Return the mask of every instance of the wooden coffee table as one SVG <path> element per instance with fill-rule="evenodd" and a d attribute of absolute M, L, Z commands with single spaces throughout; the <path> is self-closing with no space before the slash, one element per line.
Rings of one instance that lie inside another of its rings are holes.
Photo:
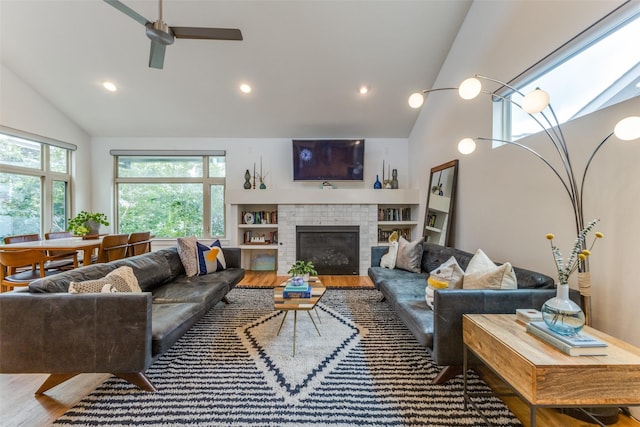
<path fill-rule="evenodd" d="M 607 356 L 569 356 L 527 332 L 525 325 L 517 321 L 515 314 L 465 314 L 463 318 L 464 362 L 464 392 L 465 406 L 468 402 L 477 409 L 467 390 L 467 368 L 468 350 L 476 355 L 523 399 L 530 407 L 530 426 L 536 427 L 536 407 L 555 407 L 640 406 L 640 348 L 631 345 L 587 326 L 584 332 L 608 343 Z M 596 424 L 604 425 L 595 419 Z"/>
<path fill-rule="evenodd" d="M 319 336 L 321 336 L 320 332 L 311 314 L 311 310 L 315 311 L 320 323 L 320 317 L 315 309 L 317 304 L 325 293 L 326 289 L 318 278 L 313 277 L 308 281 L 312 288 L 310 298 L 283 298 L 283 292 L 287 282 L 281 283 L 278 287 L 274 288 L 274 309 L 286 312 L 277 333 L 278 336 L 287 317 L 289 311 L 294 311 L 293 344 L 293 354 L 295 357 L 296 345 L 296 338 L 297 316 L 297 311 L 306 311 L 310 318 Z"/>

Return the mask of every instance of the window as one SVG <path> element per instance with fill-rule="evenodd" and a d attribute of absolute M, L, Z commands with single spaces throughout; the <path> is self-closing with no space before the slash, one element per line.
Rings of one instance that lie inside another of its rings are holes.
<path fill-rule="evenodd" d="M 114 150 L 110 153 L 115 156 L 116 172 L 117 227 L 120 234 L 149 229 L 157 238 L 171 238 L 192 235 L 204 238 L 225 237 L 225 209 L 224 196 L 226 167 L 224 152 L 214 151 L 203 153 L 149 151 L 120 151 Z"/>
<path fill-rule="evenodd" d="M 36 233 L 41 234 L 45 231 L 65 231 L 69 215 L 70 197 L 70 155 L 75 146 L 14 130 L 9 131 L 2 128 L 0 132 L 0 193 L 0 242 L 5 236 Z"/>
<path fill-rule="evenodd" d="M 525 94 L 539 87 L 548 93 L 557 119 L 560 124 L 640 95 L 640 51 L 634 41 L 640 39 L 640 14 L 636 10 L 634 16 L 627 11 L 618 11 L 577 37 L 511 82 L 510 85 Z M 542 127 L 511 102 L 500 100 L 494 109 L 494 138 L 513 141 L 541 131 Z M 521 102 L 522 97 L 506 87 L 496 92 L 499 96 L 505 96 L 517 103 Z M 541 120 L 547 129 L 549 124 Z M 618 16 L 623 12 L 625 16 Z"/>

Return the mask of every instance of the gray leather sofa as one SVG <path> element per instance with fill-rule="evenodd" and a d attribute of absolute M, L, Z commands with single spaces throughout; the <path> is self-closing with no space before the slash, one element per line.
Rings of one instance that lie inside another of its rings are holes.
<path fill-rule="evenodd" d="M 187 278 L 176 247 L 102 264 L 95 264 L 34 281 L 28 289 L 0 294 L 0 373 L 51 373 L 49 377 L 36 393 L 42 393 L 80 373 L 111 373 L 149 391 L 156 390 L 145 374 L 147 368 L 215 305 L 222 300 L 226 302 L 226 295 L 244 276 L 239 248 L 223 248 L 227 269 L 206 275 Z M 67 293 L 70 281 L 81 281 L 99 279 L 121 266 L 131 266 L 143 293 L 97 293 L 71 294 Z"/>
<path fill-rule="evenodd" d="M 433 311 L 426 303 L 425 296 L 426 281 L 429 272 L 434 270 L 453 255 L 464 270 L 474 255 L 457 249 L 424 242 L 421 263 L 421 274 L 397 269 L 387 269 L 379 266 L 381 258 L 389 249 L 385 246 L 377 246 L 371 248 L 371 266 L 368 273 L 374 284 L 422 346 L 427 348 L 436 364 L 444 368 L 433 382 L 441 383 L 460 373 L 463 360 L 462 315 L 468 313 L 515 313 L 516 308 L 531 308 L 540 309 L 545 301 L 555 296 L 556 291 L 554 281 L 551 277 L 525 269 L 514 267 L 517 279 L 518 289 L 510 290 L 464 290 L 448 289 L 435 291 Z M 579 292 L 571 290 L 570 296 L 574 301 L 579 302 Z"/>

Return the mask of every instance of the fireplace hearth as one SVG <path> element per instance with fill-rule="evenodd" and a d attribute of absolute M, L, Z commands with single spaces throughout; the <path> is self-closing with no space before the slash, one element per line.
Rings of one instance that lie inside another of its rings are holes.
<path fill-rule="evenodd" d="M 359 275 L 359 226 L 333 226 L 316 225 L 312 226 L 296 226 L 296 259 L 313 261 L 319 275 Z"/>

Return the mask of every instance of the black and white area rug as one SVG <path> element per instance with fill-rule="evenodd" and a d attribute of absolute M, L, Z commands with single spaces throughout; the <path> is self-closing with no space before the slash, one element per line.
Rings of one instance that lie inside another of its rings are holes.
<path fill-rule="evenodd" d="M 146 372 L 159 390 L 156 394 L 144 392 L 117 378 L 111 378 L 56 421 L 55 425 L 259 426 L 485 426 L 484 420 L 470 407 L 464 410 L 461 375 L 444 385 L 433 385 L 432 381 L 439 371 L 426 352 L 417 342 L 376 290 L 328 290 L 314 312 L 298 312 L 296 326 L 296 353 L 293 357 L 293 312 L 282 322 L 284 314 L 273 311 L 273 291 L 269 289 L 237 289 L 228 294 L 231 305 L 219 304 L 188 332 Z M 522 426 L 517 419 L 497 397 L 474 399 L 492 424 L 499 426 Z M 489 387 L 472 372 L 469 386 L 471 392 L 490 392 Z M 316 332 L 309 313 L 319 328 Z"/>

